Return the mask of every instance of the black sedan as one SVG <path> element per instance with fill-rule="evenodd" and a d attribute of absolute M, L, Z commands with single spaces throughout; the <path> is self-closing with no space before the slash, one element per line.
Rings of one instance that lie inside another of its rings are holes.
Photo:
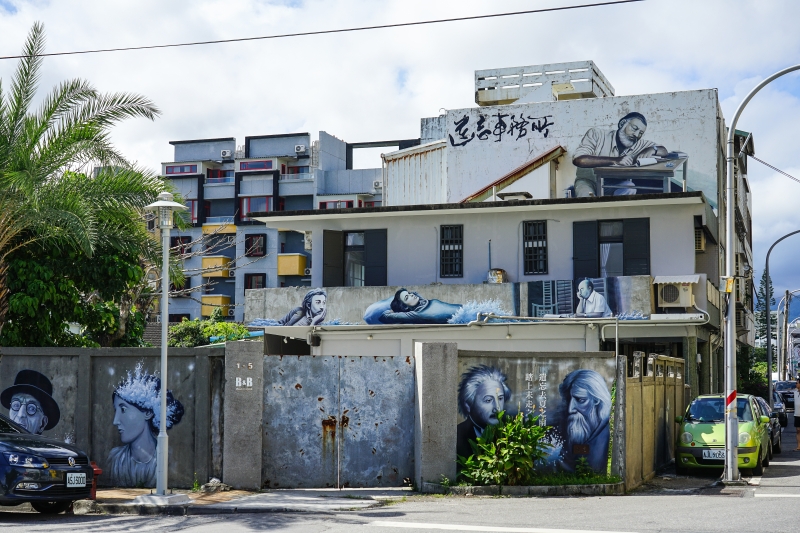
<path fill-rule="evenodd" d="M 779 420 L 779 413 L 771 409 L 767 401 L 760 397 L 755 398 L 763 414 L 769 417 L 769 435 L 772 446 L 769 452 L 769 458 L 772 459 L 773 454 L 779 454 L 782 450 L 782 427 Z"/>
<path fill-rule="evenodd" d="M 795 411 L 794 398 L 794 392 L 797 384 L 793 381 L 777 381 L 774 385 L 774 390 L 778 392 L 783 399 L 784 406 L 787 411 Z"/>
<path fill-rule="evenodd" d="M 0 506 L 13 506 L 28 502 L 40 513 L 55 514 L 67 510 L 75 500 L 89 498 L 93 477 L 93 471 L 87 455 L 71 445 L 30 433 L 4 416 L 0 414 Z"/>
<path fill-rule="evenodd" d="M 784 399 L 777 391 L 773 391 L 773 411 L 778 413 L 779 422 L 782 427 L 787 427 L 788 423 L 788 416 L 786 412 L 786 408 L 784 404 Z"/>

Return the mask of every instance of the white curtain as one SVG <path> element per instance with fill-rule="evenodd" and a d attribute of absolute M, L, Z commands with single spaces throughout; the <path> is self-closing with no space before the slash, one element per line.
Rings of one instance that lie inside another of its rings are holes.
<path fill-rule="evenodd" d="M 604 278 L 608 277 L 607 274 L 607 269 L 606 267 L 611 247 L 611 243 L 600 243 L 600 264 L 601 268 L 600 277 Z"/>

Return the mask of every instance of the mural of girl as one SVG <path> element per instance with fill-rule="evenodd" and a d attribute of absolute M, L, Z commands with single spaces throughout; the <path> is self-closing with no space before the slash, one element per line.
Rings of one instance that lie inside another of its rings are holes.
<path fill-rule="evenodd" d="M 160 424 L 159 418 L 161 386 L 160 379 L 144 370 L 142 363 L 138 363 L 133 372 L 128 372 L 127 377 L 119 383 L 112 394 L 112 399 L 115 411 L 113 424 L 118 429 L 123 445 L 112 449 L 109 455 L 106 467 L 110 473 L 111 485 L 123 487 L 154 487 L 156 483 L 156 474 L 157 436 Z M 166 428 L 169 429 L 180 422 L 185 410 L 181 402 L 174 398 L 171 391 L 167 390 L 167 413 Z"/>

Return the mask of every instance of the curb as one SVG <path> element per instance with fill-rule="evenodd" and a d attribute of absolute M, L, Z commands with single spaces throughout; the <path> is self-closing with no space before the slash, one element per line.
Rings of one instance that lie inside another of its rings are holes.
<path fill-rule="evenodd" d="M 478 496 L 588 496 L 625 495 L 625 487 L 624 482 L 612 484 L 575 485 L 547 486 L 500 486 L 496 485 L 486 486 L 452 486 L 446 487 L 436 483 L 422 483 L 421 492 L 425 493 L 459 495 L 466 496 L 470 495 Z"/>

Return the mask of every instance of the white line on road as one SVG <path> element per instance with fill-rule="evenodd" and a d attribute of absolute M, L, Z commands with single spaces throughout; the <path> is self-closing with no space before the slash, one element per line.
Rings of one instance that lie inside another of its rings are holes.
<path fill-rule="evenodd" d="M 754 476 L 748 481 L 748 485 L 755 486 L 760 486 L 761 482 L 761 476 Z"/>
<path fill-rule="evenodd" d="M 496 526 L 485 526 L 450 524 L 424 523 L 383 521 L 372 521 L 368 525 L 376 527 L 400 528 L 413 529 L 432 529 L 462 531 L 494 532 L 509 533 L 622 533 L 624 532 L 599 531 L 564 529 L 534 528 L 506 527 Z"/>
<path fill-rule="evenodd" d="M 800 498 L 800 494 L 781 494 L 761 493 L 755 493 L 754 496 L 757 497 L 762 497 L 767 498 L 765 497 L 776 498 Z"/>

